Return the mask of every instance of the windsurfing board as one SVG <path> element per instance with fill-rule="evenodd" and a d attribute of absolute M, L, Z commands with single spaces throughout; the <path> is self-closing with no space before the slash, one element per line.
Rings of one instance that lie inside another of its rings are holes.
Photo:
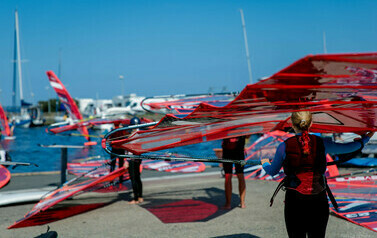
<path fill-rule="evenodd" d="M 57 145 L 55 144 L 51 145 L 37 144 L 41 147 L 46 148 L 73 148 L 80 149 L 84 148 L 84 146 L 74 145 Z"/>
<path fill-rule="evenodd" d="M 43 187 L 45 188 L 31 189 L 18 190 L 12 191 L 0 192 L 0 206 L 2 206 L 20 203 L 24 203 L 33 202 L 39 201 L 42 197 L 44 195 L 50 191 L 56 189 L 56 187 Z"/>

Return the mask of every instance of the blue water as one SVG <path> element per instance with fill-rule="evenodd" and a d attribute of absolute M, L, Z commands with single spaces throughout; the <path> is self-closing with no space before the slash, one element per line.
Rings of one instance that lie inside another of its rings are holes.
<path fill-rule="evenodd" d="M 83 145 L 86 141 L 83 137 L 75 136 L 66 136 L 50 135 L 45 132 L 45 127 L 37 127 L 35 128 L 16 128 L 14 132 L 16 139 L 12 141 L 2 141 L 2 144 L 9 153 L 12 158 L 12 161 L 23 162 L 31 162 L 36 164 L 40 167 L 30 166 L 19 166 L 14 169 L 8 167 L 9 171 L 12 173 L 38 172 L 43 171 L 56 171 L 60 170 L 61 148 L 44 148 L 39 146 L 38 144 L 51 145 L 51 144 L 64 145 Z M 221 148 L 221 141 L 214 141 L 200 144 L 186 146 L 169 150 L 167 151 L 174 153 L 178 153 L 198 157 L 215 157 L 213 150 L 213 148 Z M 77 159 L 100 155 L 104 158 L 109 158 L 109 156 L 101 147 L 100 139 L 91 139 L 99 142 L 94 146 L 86 147 L 83 149 L 68 149 L 68 162 Z M 91 134 L 99 135 L 101 131 L 90 131 Z"/>

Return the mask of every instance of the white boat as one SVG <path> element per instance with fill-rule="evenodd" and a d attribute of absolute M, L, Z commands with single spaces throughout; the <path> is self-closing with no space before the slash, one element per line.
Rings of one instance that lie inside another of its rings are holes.
<path fill-rule="evenodd" d="M 108 114 L 113 114 L 117 112 L 122 113 L 126 113 L 130 115 L 141 114 L 147 112 L 142 108 L 141 103 L 145 98 L 146 97 L 141 96 L 137 96 L 136 94 L 132 93 L 132 94 L 124 96 L 117 96 L 113 98 L 114 107 L 109 109 L 103 113 Z"/>

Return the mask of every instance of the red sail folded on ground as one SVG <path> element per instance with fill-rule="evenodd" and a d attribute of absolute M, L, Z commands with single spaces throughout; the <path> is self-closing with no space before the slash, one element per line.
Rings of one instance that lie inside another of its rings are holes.
<path fill-rule="evenodd" d="M 377 175 L 365 175 L 367 176 L 346 177 L 330 179 L 329 178 L 328 183 L 336 199 L 340 209 L 337 212 L 330 203 L 330 209 L 339 216 L 351 222 L 377 232 Z"/>
<path fill-rule="evenodd" d="M 121 188 L 114 188 L 113 181 L 120 176 L 124 175 L 126 173 L 126 169 L 122 167 L 105 176 L 93 179 L 89 179 L 75 184 L 64 186 L 53 191 L 48 194 L 37 203 L 30 212 L 29 212 L 21 219 L 17 221 L 7 229 L 39 225 L 45 224 L 51 222 L 84 212 L 102 206 L 106 205 L 106 202 L 99 202 L 87 204 L 75 204 L 63 209 L 53 207 L 57 204 L 69 198 L 88 192 L 102 192 L 106 189 L 112 192 L 115 192 Z"/>

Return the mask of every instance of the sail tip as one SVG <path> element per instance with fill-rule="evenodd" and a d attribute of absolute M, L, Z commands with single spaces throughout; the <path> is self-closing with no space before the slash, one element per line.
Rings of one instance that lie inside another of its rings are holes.
<path fill-rule="evenodd" d="M 92 146 L 97 145 L 97 142 L 95 141 L 87 141 L 89 142 L 85 142 L 84 145 L 85 146 Z"/>

